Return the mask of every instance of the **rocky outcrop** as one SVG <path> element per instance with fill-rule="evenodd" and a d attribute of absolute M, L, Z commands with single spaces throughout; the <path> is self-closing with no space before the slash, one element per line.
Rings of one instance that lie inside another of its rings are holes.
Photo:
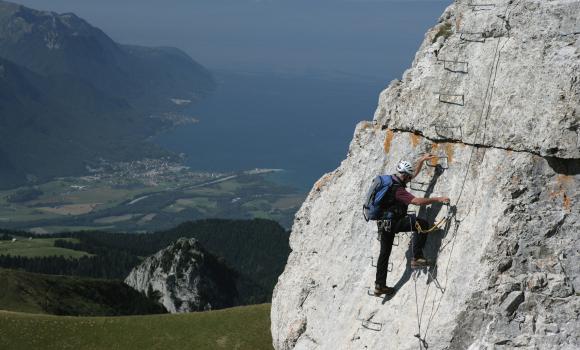
<path fill-rule="evenodd" d="M 381 93 L 374 120 L 357 125 L 347 158 L 337 170 L 322 177 L 314 186 L 295 219 L 290 241 L 292 252 L 274 292 L 271 317 L 273 341 L 276 349 L 507 349 L 515 347 L 530 349 L 577 349 L 580 345 L 580 278 L 579 205 L 580 157 L 580 40 L 580 1 L 495 0 L 478 5 L 466 0 L 453 3 L 426 36 L 410 70 Z M 380 173 L 392 173 L 399 159 L 415 159 L 426 151 L 441 156 L 419 175 L 409 187 L 418 196 L 450 196 L 450 208 L 434 205 L 416 210 L 418 215 L 432 222 L 447 219 L 441 229 L 429 234 L 426 254 L 437 260 L 434 268 L 413 271 L 410 267 L 409 235 L 399 234 L 392 255 L 388 284 L 398 289 L 392 299 L 370 296 L 379 248 L 375 223 L 363 221 L 361 205 L 372 178 Z"/>
<path fill-rule="evenodd" d="M 220 262 L 203 248 L 197 240 L 182 238 L 170 246 L 147 258 L 129 274 L 125 281 L 125 283 L 137 290 L 146 293 L 148 297 L 156 299 L 171 313 L 211 310 L 234 306 L 237 301 L 237 293 L 235 285 L 235 273 Z"/>

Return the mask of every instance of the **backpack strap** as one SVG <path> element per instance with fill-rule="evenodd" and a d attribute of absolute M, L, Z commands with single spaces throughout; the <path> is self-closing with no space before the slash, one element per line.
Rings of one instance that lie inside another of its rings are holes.
<path fill-rule="evenodd" d="M 386 203 L 385 212 L 390 213 L 393 218 L 403 217 L 406 213 L 406 206 L 403 205 L 397 202 L 396 197 L 396 192 L 400 187 L 405 188 L 406 184 L 402 182 L 394 175 L 390 175 L 391 177 L 392 184 L 389 190 L 385 196 L 389 196 L 385 202 Z"/>

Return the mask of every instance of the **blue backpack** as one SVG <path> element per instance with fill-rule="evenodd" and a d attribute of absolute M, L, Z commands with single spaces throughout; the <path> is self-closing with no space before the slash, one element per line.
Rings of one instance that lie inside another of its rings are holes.
<path fill-rule="evenodd" d="M 392 188 L 395 183 L 390 175 L 384 175 L 375 177 L 367 193 L 365 202 L 363 205 L 363 215 L 366 221 L 373 220 L 382 220 L 386 206 L 390 203 L 386 203 L 388 191 Z"/>

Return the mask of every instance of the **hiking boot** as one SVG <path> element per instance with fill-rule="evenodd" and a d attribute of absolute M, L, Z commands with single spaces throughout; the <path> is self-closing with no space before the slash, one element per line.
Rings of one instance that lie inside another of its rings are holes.
<path fill-rule="evenodd" d="M 433 262 L 425 258 L 421 257 L 419 258 L 413 258 L 411 261 L 411 268 L 417 268 L 428 267 L 433 265 Z"/>
<path fill-rule="evenodd" d="M 395 289 L 391 287 L 383 286 L 376 284 L 375 287 L 374 291 L 374 295 L 378 297 L 384 294 L 388 295 L 392 295 L 395 293 Z"/>

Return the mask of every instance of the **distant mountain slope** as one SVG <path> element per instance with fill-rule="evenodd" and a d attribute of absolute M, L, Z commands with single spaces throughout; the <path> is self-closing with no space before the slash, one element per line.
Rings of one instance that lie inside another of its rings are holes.
<path fill-rule="evenodd" d="M 182 113 L 188 101 L 194 102 L 214 89 L 214 82 L 210 73 L 180 50 L 168 48 L 147 48 L 117 44 L 104 33 L 73 14 L 59 14 L 34 10 L 0 0 L 0 165 L 3 175 L 0 181 L 0 188 L 18 185 L 30 180 L 82 173 L 87 165 L 99 158 L 122 160 L 169 155 L 156 147 L 145 143 L 144 139 L 164 126 L 172 124 L 169 120 Z"/>
<path fill-rule="evenodd" d="M 12 270 L 0 269 L 0 309 L 4 310 L 37 313 L 43 313 L 59 315 L 92 316 L 105 316 L 151 314 L 157 314 L 166 312 L 163 307 L 142 295 L 120 281 L 91 279 L 75 277 L 55 276 L 44 275 Z"/>
<path fill-rule="evenodd" d="M 85 170 L 85 166 L 98 156 L 105 156 L 110 159 L 117 160 L 128 159 L 134 153 L 161 155 L 166 154 L 150 145 L 145 145 L 140 135 L 152 132 L 162 124 L 158 121 L 146 120 L 135 123 L 139 114 L 122 100 L 107 96 L 87 83 L 69 76 L 57 76 L 45 77 L 0 58 L 0 158 L 3 174 L 0 185 L 8 185 L 21 182 L 32 176 L 39 178 L 81 173 Z"/>
<path fill-rule="evenodd" d="M 214 83 L 211 74 L 182 51 L 174 48 L 150 48 L 117 44 L 103 32 L 72 13 L 62 14 L 35 10 L 0 0 L 0 55 L 31 70 L 44 75 L 71 75 L 90 83 L 96 88 L 111 95 L 127 99 L 133 106 L 150 108 L 157 110 L 176 106 L 170 99 L 194 100 L 213 89 Z"/>

